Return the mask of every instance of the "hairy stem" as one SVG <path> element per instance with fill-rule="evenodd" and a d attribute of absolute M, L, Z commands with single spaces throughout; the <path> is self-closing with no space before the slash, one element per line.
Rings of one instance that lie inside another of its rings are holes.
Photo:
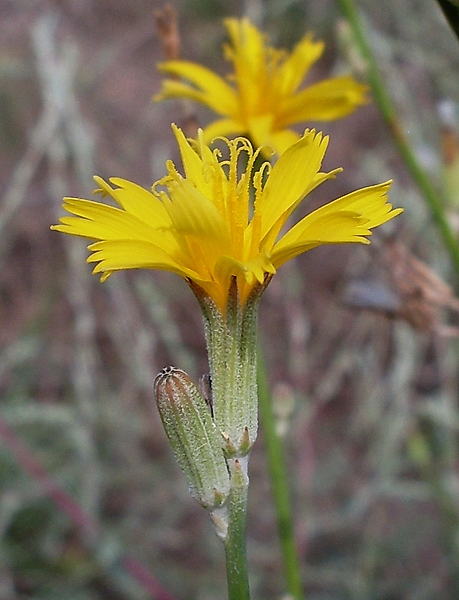
<path fill-rule="evenodd" d="M 224 543 L 225 547 L 228 591 L 228 600 L 250 600 L 250 594 L 248 576 L 246 546 L 246 513 L 248 488 L 247 463 L 247 458 L 230 460 L 231 480 L 231 491 L 229 511 L 229 522 L 227 535 Z"/>

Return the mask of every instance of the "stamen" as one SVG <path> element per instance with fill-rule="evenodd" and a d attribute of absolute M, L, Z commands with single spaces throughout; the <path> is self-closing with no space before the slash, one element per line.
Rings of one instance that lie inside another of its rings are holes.
<path fill-rule="evenodd" d="M 177 171 L 168 168 L 169 174 L 156 181 L 151 187 L 152 194 L 161 201 L 164 201 L 164 196 L 168 197 L 163 190 L 158 190 L 159 186 L 165 187 L 169 190 L 172 184 L 178 180 L 181 177 Z"/>
<path fill-rule="evenodd" d="M 244 241 L 244 232 L 248 223 L 249 197 L 249 187 L 253 165 L 254 153 L 252 146 L 246 138 L 239 137 L 229 143 L 230 156 L 229 163 L 229 184 L 227 202 L 228 217 L 230 220 L 233 239 L 233 245 L 235 253 L 240 256 Z M 238 180 L 240 160 L 241 155 L 246 153 L 248 160 L 248 165 L 244 167 Z"/>
<path fill-rule="evenodd" d="M 264 182 L 267 181 L 272 169 L 272 166 L 270 162 L 266 161 L 262 165 L 258 171 L 254 175 L 253 179 L 253 183 L 255 190 L 255 207 L 257 201 L 261 195 L 264 186 Z"/>

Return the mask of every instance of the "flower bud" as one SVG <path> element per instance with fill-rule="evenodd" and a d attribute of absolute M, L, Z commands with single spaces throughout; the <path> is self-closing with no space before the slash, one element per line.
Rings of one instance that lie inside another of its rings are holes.
<path fill-rule="evenodd" d="M 180 466 L 187 477 L 191 493 L 205 508 L 212 509 L 223 504 L 230 491 L 230 482 L 227 465 L 222 448 L 221 437 L 213 421 L 208 405 L 185 371 L 168 366 L 157 375 L 155 382 L 155 398 L 164 428 Z"/>

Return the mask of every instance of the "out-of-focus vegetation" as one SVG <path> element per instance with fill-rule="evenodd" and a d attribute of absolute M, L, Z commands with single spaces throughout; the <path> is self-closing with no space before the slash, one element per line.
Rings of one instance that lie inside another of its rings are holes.
<path fill-rule="evenodd" d="M 0 392 L 0 598 L 60 600 L 206 600 L 225 597 L 224 553 L 202 509 L 190 498 L 155 411 L 151 384 L 159 369 L 170 363 L 185 369 L 195 379 L 207 371 L 200 313 L 192 294 L 178 278 L 155 272 L 119 273 L 101 285 L 85 263 L 85 241 L 68 239 L 48 229 L 60 214 L 63 195 L 91 197 L 93 175 L 125 177 L 146 186 L 164 174 L 165 159 L 177 158 L 169 124 L 183 120 L 180 103 L 151 104 L 161 82 L 154 65 L 163 55 L 152 12 L 163 7 L 159 0 L 4 1 L 0 3 Z M 316 192 L 314 206 L 358 187 L 394 178 L 393 203 L 407 210 L 370 248 L 320 248 L 283 267 L 262 300 L 261 333 L 278 418 L 285 435 L 299 555 L 308 600 L 454 600 L 459 588 L 458 342 L 445 327 L 454 323 L 457 304 L 437 276 L 458 286 L 430 216 L 377 111 L 371 103 L 343 121 L 316 125 L 332 136 L 325 169 L 343 165 L 345 173 Z M 403 126 L 423 166 L 444 197 L 448 219 L 456 228 L 459 193 L 456 113 L 459 103 L 459 46 L 433 0 L 360 1 L 374 51 Z M 333 1 L 177 1 L 183 56 L 225 72 L 222 17 L 248 15 L 264 27 L 275 45 L 290 47 L 309 29 L 328 44 L 311 78 L 354 70 L 362 77 L 365 71 Z M 248 547 L 254 599 L 281 598 L 284 585 L 261 433 L 251 461 Z M 204 123 L 211 115 L 198 106 L 196 118 Z"/>

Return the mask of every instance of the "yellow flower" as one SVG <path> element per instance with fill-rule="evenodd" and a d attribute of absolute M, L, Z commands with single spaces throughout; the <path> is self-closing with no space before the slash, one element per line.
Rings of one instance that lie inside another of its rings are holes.
<path fill-rule="evenodd" d="M 226 58 L 233 63 L 234 73 L 229 77 L 230 83 L 209 69 L 195 63 L 182 60 L 168 61 L 159 65 L 159 69 L 175 78 L 164 81 L 162 89 L 154 100 L 160 100 L 177 97 L 184 97 L 204 104 L 223 117 L 209 125 L 204 131 L 204 141 L 209 142 L 219 136 L 247 135 L 256 147 L 268 145 L 279 155 L 298 139 L 299 135 L 289 127 L 296 123 L 314 120 L 332 120 L 347 116 L 357 107 L 365 103 L 366 86 L 359 84 L 351 76 L 342 76 L 326 80 L 297 90 L 312 65 L 322 54 L 324 47 L 323 42 L 314 42 L 311 35 L 307 35 L 296 45 L 291 53 L 268 46 L 264 35 L 246 19 L 226 19 L 225 24 L 232 44 L 224 47 Z"/>
<path fill-rule="evenodd" d="M 64 208 L 74 216 L 65 216 L 52 229 L 96 240 L 88 247 L 92 252 L 87 261 L 97 263 L 93 272 L 102 274 L 102 281 L 116 270 L 139 268 L 159 269 L 173 272 L 198 285 L 224 313 L 232 279 L 236 278 L 242 306 L 254 288 L 268 280 L 284 262 L 318 245 L 352 242 L 367 243 L 371 230 L 399 214 L 403 209 L 392 209 L 386 195 L 391 182 L 360 189 L 323 206 L 309 214 L 284 233 L 283 228 L 292 212 L 312 190 L 342 169 L 336 169 L 328 173 L 319 172 L 329 139 L 313 130 L 306 130 L 303 136 L 284 152 L 273 167 L 266 161 L 257 171 L 253 166 L 261 149 L 254 151 L 248 139 L 223 140 L 228 152 L 226 157 L 218 150 L 213 151 L 204 143 L 201 131 L 196 145 L 187 140 L 180 129 L 173 126 L 181 154 L 185 176 L 180 175 L 171 160 L 167 162 L 168 174 L 148 191 L 133 183 L 119 178 L 110 179 L 111 186 L 98 177 L 94 178 L 101 188 L 95 192 L 111 196 L 119 207 L 82 199 L 66 198 Z M 250 197 L 252 185 L 255 197 L 252 210 Z"/>

